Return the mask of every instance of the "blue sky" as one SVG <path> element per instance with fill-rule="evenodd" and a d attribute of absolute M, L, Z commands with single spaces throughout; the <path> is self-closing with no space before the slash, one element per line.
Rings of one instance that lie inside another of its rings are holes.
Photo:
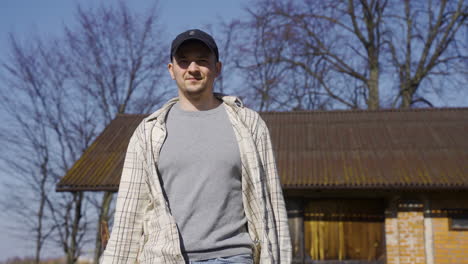
<path fill-rule="evenodd" d="M 64 0 L 1 0 L 0 5 L 0 61 L 5 59 L 7 55 L 7 41 L 9 31 L 15 34 L 21 39 L 25 39 L 29 36 L 39 34 L 44 37 L 49 36 L 56 36 L 60 34 L 64 24 L 73 25 L 75 8 L 77 2 L 86 7 L 97 6 L 103 3 L 117 3 L 117 1 L 91 0 L 82 0 L 78 1 Z M 158 5 L 161 18 L 160 23 L 166 29 L 168 45 L 178 33 L 191 28 L 199 28 L 203 30 L 209 30 L 209 25 L 216 25 L 222 20 L 227 21 L 245 16 L 244 7 L 248 4 L 248 0 L 204 0 L 194 1 L 172 0 L 160 0 Z M 9 219 L 0 213 L 0 262 L 14 256 L 32 255 L 33 250 L 22 240 L 8 235 L 6 228 Z M 144 11 L 154 3 L 154 1 L 133 0 L 127 2 L 130 8 L 138 12 Z M 6 177 L 6 173 L 0 173 L 0 182 L 2 181 L 1 177 Z"/>
<path fill-rule="evenodd" d="M 8 32 L 12 32 L 24 37 L 33 34 L 39 33 L 44 36 L 51 35 L 56 35 L 60 33 L 64 23 L 70 25 L 74 20 L 74 10 L 77 3 L 86 7 L 112 3 L 112 1 L 96 0 L 83 0 L 79 1 L 63 0 L 43 0 L 39 1 L 29 0 L 2 0 L 0 4 L 0 48 L 1 50 L 0 57 L 4 57 Z M 161 19 L 161 23 L 168 33 L 168 43 L 179 33 L 190 28 L 199 28 L 203 30 L 208 30 L 208 25 L 214 25 L 222 20 L 227 21 L 234 18 L 240 18 L 246 14 L 244 8 L 248 2 L 247 0 L 205 0 L 195 1 L 173 0 L 162 0 L 157 4 Z M 134 0 L 127 2 L 131 9 L 137 12 L 144 11 L 154 3 L 154 1 L 144 0 Z"/>

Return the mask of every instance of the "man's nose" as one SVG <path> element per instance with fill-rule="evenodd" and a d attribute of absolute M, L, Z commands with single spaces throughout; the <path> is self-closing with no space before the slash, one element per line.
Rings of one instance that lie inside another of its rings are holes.
<path fill-rule="evenodd" d="M 187 69 L 189 70 L 187 71 L 193 72 L 198 71 L 198 63 L 197 65 L 196 61 L 191 61 L 190 64 L 189 64 Z"/>

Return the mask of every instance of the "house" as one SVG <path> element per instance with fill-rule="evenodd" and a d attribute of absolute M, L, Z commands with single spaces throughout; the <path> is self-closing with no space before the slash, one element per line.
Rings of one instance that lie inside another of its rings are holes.
<path fill-rule="evenodd" d="M 423 263 L 468 263 L 468 108 L 442 108 L 438 109 L 420 109 L 328 111 L 266 112 L 260 114 L 269 127 L 288 210 L 288 214 L 294 254 L 294 263 L 386 263 L 390 264 Z M 119 115 L 108 126 L 57 185 L 57 191 L 117 191 L 126 148 L 130 137 L 137 125 L 147 115 Z"/>

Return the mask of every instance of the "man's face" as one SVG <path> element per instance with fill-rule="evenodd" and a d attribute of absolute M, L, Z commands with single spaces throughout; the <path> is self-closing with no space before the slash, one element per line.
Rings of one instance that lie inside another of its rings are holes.
<path fill-rule="evenodd" d="M 215 79 L 221 72 L 221 63 L 216 61 L 215 55 L 202 43 L 198 41 L 188 41 L 180 46 L 168 67 L 170 73 L 173 80 L 175 80 L 180 92 L 189 96 L 192 95 L 199 95 L 213 92 L 213 86 Z"/>

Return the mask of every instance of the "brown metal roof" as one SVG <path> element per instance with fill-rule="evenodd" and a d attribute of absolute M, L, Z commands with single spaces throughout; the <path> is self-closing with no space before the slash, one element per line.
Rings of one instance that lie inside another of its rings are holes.
<path fill-rule="evenodd" d="M 60 181 L 57 185 L 56 191 L 76 191 L 80 190 L 95 191 L 117 191 L 123 166 L 124 159 L 126 150 L 131 136 L 138 125 L 147 115 L 118 115 L 104 130 L 96 139 L 93 143 Z"/>
<path fill-rule="evenodd" d="M 284 188 L 289 189 L 303 188 L 312 189 L 446 189 L 468 189 L 468 108 L 447 108 L 439 109 L 382 110 L 374 111 L 326 111 L 276 112 L 260 113 L 270 130 L 278 164 L 278 168 Z M 56 187 L 58 191 L 88 190 L 117 190 L 126 147 L 132 132 L 145 115 L 119 115 L 102 133 Z"/>

